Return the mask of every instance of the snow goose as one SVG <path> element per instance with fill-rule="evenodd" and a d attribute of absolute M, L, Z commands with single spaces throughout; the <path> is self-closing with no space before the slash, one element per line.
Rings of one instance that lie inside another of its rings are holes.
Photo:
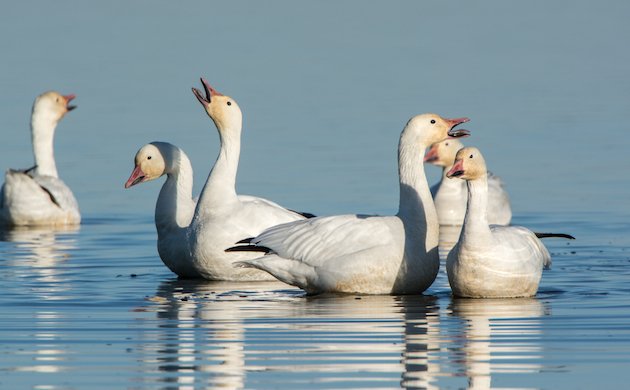
<path fill-rule="evenodd" d="M 58 176 L 53 149 L 55 130 L 59 121 L 70 111 L 76 107 L 68 104 L 76 95 L 62 95 L 53 91 L 49 91 L 38 96 L 34 101 L 31 118 L 31 130 L 33 151 L 35 160 L 35 167 L 23 170 L 17 170 L 9 169 L 5 175 L 5 182 L 0 193 L 0 224 L 7 226 L 52 226 L 75 225 L 80 223 L 81 218 L 77 202 L 72 192 Z"/>
<path fill-rule="evenodd" d="M 221 145 L 218 157 L 201 192 L 188 232 L 188 236 L 192 259 L 195 268 L 204 278 L 214 280 L 269 280 L 274 278 L 259 270 L 233 267 L 233 262 L 255 258 L 257 254 L 249 252 L 226 252 L 226 249 L 242 239 L 260 234 L 263 230 L 275 225 L 304 219 L 311 214 L 301 214 L 284 208 L 275 203 L 265 199 L 251 196 L 237 196 L 235 185 L 240 152 L 242 125 L 242 112 L 235 100 L 216 91 L 202 78 L 205 94 L 193 87 L 192 91 L 214 123 L 218 131 Z"/>
<path fill-rule="evenodd" d="M 449 139 L 432 145 L 425 157 L 424 161 L 439 166 L 443 168 L 441 180 L 431 188 L 440 225 L 462 225 L 466 210 L 467 190 L 465 181 L 447 179 L 446 174 L 453 165 L 457 151 L 463 147 L 462 143 L 455 139 Z M 509 225 L 512 215 L 509 197 L 500 177 L 488 172 L 488 220 L 489 224 Z"/>
<path fill-rule="evenodd" d="M 466 213 L 459 239 L 447 257 L 446 267 L 448 278 L 453 294 L 460 297 L 483 298 L 529 297 L 536 294 L 543 270 L 551 265 L 551 256 L 538 237 L 572 237 L 567 235 L 550 233 L 538 234 L 519 226 L 489 226 L 487 213 L 488 199 L 487 171 L 484 158 L 477 148 L 467 147 L 458 151 L 454 164 L 447 174 L 449 178 L 457 177 L 466 180 L 468 192 Z"/>
<path fill-rule="evenodd" d="M 468 130 L 455 130 L 455 126 L 469 119 L 445 119 L 435 114 L 423 114 L 411 118 L 401 133 L 398 150 L 400 194 L 398 213 L 394 216 L 347 215 L 315 218 L 272 227 L 256 237 L 242 242 L 230 250 L 244 250 L 248 248 L 267 252 L 263 257 L 238 263 L 242 267 L 252 267 L 267 271 L 281 281 L 298 287 L 310 294 L 329 292 L 373 294 L 405 294 L 420 293 L 427 289 L 435 279 L 439 269 L 438 244 L 438 220 L 427 182 L 422 162 L 425 148 L 450 136 L 463 136 L 468 134 Z"/>
<path fill-rule="evenodd" d="M 153 142 L 143 146 L 135 155 L 135 167 L 124 187 L 128 188 L 137 184 L 157 179 L 166 174 L 167 178 L 162 186 L 155 206 L 155 223 L 158 237 L 157 244 L 159 255 L 165 265 L 173 272 L 183 278 L 197 278 L 201 277 L 193 266 L 187 236 L 187 231 L 194 213 L 196 202 L 192 197 L 193 181 L 193 170 L 189 158 L 181 149 L 174 145 L 164 142 Z"/>

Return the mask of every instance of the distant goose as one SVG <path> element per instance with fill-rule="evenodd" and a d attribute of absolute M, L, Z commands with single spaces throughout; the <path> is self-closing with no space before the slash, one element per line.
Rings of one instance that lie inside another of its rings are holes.
<path fill-rule="evenodd" d="M 399 212 L 394 216 L 346 215 L 315 218 L 272 227 L 253 239 L 245 240 L 230 250 L 257 250 L 267 254 L 254 260 L 242 261 L 237 265 L 265 270 L 283 282 L 296 286 L 311 294 L 330 292 L 375 294 L 404 294 L 421 293 L 433 283 L 439 269 L 438 244 L 438 220 L 425 175 L 422 162 L 425 148 L 450 136 L 463 136 L 468 134 L 468 130 L 454 130 L 455 125 L 468 121 L 468 118 L 454 119 L 445 119 L 435 114 L 422 114 L 410 119 L 401 134 L 398 151 L 400 190 Z"/>
<path fill-rule="evenodd" d="M 462 225 L 466 211 L 467 189 L 465 181 L 449 179 L 445 176 L 453 165 L 457 151 L 463 147 L 462 143 L 454 139 L 449 139 L 432 145 L 425 157 L 424 161 L 443 167 L 441 180 L 431 188 L 440 225 Z M 489 224 L 509 225 L 512 215 L 510 200 L 501 178 L 488 172 L 488 220 Z"/>
<path fill-rule="evenodd" d="M 551 256 L 538 237 L 557 237 L 574 238 L 568 235 L 548 233 L 537 234 L 521 226 L 489 226 L 487 214 L 488 200 L 487 174 L 485 160 L 477 148 L 465 147 L 457 153 L 454 165 L 447 173 L 447 177 L 457 177 L 466 180 L 468 191 L 467 210 L 459 239 L 448 255 L 446 263 L 448 278 L 453 294 L 460 297 L 485 298 L 530 297 L 536 294 L 544 267 L 548 268 L 551 264 Z"/>
<path fill-rule="evenodd" d="M 286 209 L 266 199 L 249 196 L 237 196 L 235 188 L 236 177 L 239 159 L 242 125 L 242 114 L 236 100 L 217 92 L 202 78 L 205 95 L 194 87 L 192 91 L 215 124 L 221 140 L 219 155 L 201 193 L 189 225 L 185 229 L 186 244 L 194 270 L 202 277 L 211 280 L 268 280 L 272 279 L 268 274 L 254 269 L 245 269 L 233 267 L 233 262 L 254 258 L 258 255 L 247 252 L 225 252 L 228 248 L 238 241 L 259 234 L 265 229 L 278 224 L 305 219 L 305 215 Z M 127 183 L 132 185 L 145 180 L 142 168 L 133 171 Z M 190 206 L 189 199 L 192 195 L 187 191 L 181 198 Z M 175 203 L 170 195 L 160 208 Z M 189 211 L 181 213 L 182 225 L 188 217 Z"/>
<path fill-rule="evenodd" d="M 81 219 L 78 204 L 72 192 L 58 176 L 54 157 L 53 144 L 55 130 L 59 121 L 70 111 L 76 107 L 68 104 L 76 95 L 68 95 L 64 96 L 54 91 L 49 91 L 38 96 L 34 101 L 31 118 L 31 127 L 32 141 L 35 164 L 32 168 L 21 170 L 9 169 L 5 175 L 5 182 L 0 193 L 0 225 L 11 226 L 51 226 L 74 225 L 79 224 Z"/>

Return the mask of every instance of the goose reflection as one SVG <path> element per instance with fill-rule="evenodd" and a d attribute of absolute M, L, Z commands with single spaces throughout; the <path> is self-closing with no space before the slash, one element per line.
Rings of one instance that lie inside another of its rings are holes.
<path fill-rule="evenodd" d="M 502 373 L 531 373 L 540 371 L 543 367 L 535 362 L 542 352 L 541 329 L 541 322 L 540 317 L 549 315 L 549 310 L 538 300 L 534 298 L 490 299 L 461 299 L 454 298 L 449 307 L 451 314 L 464 320 L 463 334 L 464 338 L 462 347 L 456 349 L 458 355 L 456 360 L 463 363 L 468 382 L 469 389 L 490 389 L 493 374 Z M 505 364 L 501 361 L 511 361 Z"/>
<path fill-rule="evenodd" d="M 70 256 L 70 251 L 77 247 L 77 238 L 78 226 L 58 228 L 16 228 L 9 230 L 0 230 L 0 241 L 13 243 L 6 247 L 7 270 L 14 273 L 12 277 L 24 280 L 29 287 L 29 296 L 34 293 L 43 299 L 48 300 L 62 299 L 62 293 L 69 289 L 65 280 L 62 276 L 60 267 Z"/>
<path fill-rule="evenodd" d="M 21 280 L 21 283 L 8 285 L 15 287 L 3 290 L 4 296 L 10 296 L 18 302 L 33 302 L 39 299 L 48 301 L 65 299 L 70 288 L 60 266 L 70 258 L 70 252 L 77 247 L 77 238 L 78 226 L 60 228 L 16 228 L 9 230 L 0 230 L 0 241 L 4 243 L 1 248 L 3 255 L 5 277 Z M 65 370 L 68 350 L 62 346 L 63 336 L 59 329 L 67 320 L 64 315 L 50 308 L 43 308 L 33 313 L 34 322 L 23 330 L 28 336 L 28 346 L 20 353 L 32 355 L 32 361 L 9 369 L 22 372 L 45 373 L 57 373 Z"/>
<path fill-rule="evenodd" d="M 425 389 L 429 390 L 440 388 L 435 383 L 440 371 L 439 361 L 432 356 L 441 349 L 440 342 L 440 321 L 438 301 L 435 296 L 399 296 L 401 306 L 404 310 L 405 322 L 404 342 L 405 348 L 402 359 L 404 366 L 401 386 L 406 389 Z"/>
<path fill-rule="evenodd" d="M 432 373 L 439 371 L 436 363 L 430 362 L 429 355 L 438 340 L 439 313 L 435 297 L 421 297 L 325 295 L 307 298 L 301 291 L 279 283 L 268 282 L 248 283 L 240 291 L 238 284 L 226 282 L 191 281 L 174 280 L 162 283 L 142 311 L 155 312 L 157 322 L 156 333 L 147 331 L 138 347 L 146 350 L 143 364 L 156 365 L 162 376 L 158 380 L 172 388 L 184 389 L 202 386 L 238 389 L 249 387 L 291 385 L 298 388 L 307 383 L 331 386 L 355 383 L 357 379 L 369 375 L 370 381 L 390 381 L 398 375 L 406 387 L 435 382 Z M 150 368 L 142 368 L 143 373 L 156 371 Z"/>

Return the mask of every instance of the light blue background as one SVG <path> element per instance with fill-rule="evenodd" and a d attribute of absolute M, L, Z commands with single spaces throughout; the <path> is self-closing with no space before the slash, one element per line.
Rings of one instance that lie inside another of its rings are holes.
<path fill-rule="evenodd" d="M 265 196 L 287 206 L 322 214 L 350 212 L 392 213 L 397 205 L 396 147 L 400 130 L 411 115 L 429 111 L 452 117 L 470 116 L 467 126 L 474 134 L 466 143 L 482 148 L 491 169 L 507 182 L 516 216 L 532 211 L 626 211 L 628 195 L 626 151 L 629 137 L 627 121 L 630 83 L 627 17 L 630 4 L 623 1 L 444 2 L 426 1 L 380 2 L 346 1 L 305 2 L 283 1 L 206 2 L 124 1 L 100 2 L 69 1 L 6 2 L 0 15 L 0 127 L 3 140 L 0 152 L 0 168 L 32 166 L 28 123 L 33 97 L 47 89 L 76 94 L 78 109 L 64 118 L 57 131 L 56 156 L 61 176 L 74 190 L 85 215 L 108 213 L 152 213 L 159 184 L 145 185 L 125 191 L 122 186 L 132 169 L 132 156 L 142 144 L 159 139 L 177 144 L 191 156 L 198 193 L 216 157 L 218 141 L 215 129 L 190 91 L 204 75 L 216 89 L 237 99 L 246 116 L 238 184 L 239 192 Z M 431 182 L 438 179 L 438 169 L 427 168 Z"/>

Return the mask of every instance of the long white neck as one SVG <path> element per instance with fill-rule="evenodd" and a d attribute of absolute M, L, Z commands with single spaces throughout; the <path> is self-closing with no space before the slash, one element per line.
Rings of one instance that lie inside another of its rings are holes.
<path fill-rule="evenodd" d="M 33 151 L 35 161 L 37 174 L 58 177 L 54 156 L 53 144 L 55 131 L 58 121 L 53 120 L 44 113 L 40 111 L 33 113 L 31 121 L 31 131 Z"/>
<path fill-rule="evenodd" d="M 439 238 L 439 228 L 437 214 L 426 178 L 423 161 L 426 145 L 418 147 L 417 143 L 406 143 L 402 137 L 399 146 L 399 161 L 400 193 L 398 217 L 402 219 L 407 233 L 412 237 L 425 237 L 425 241 L 419 241 L 424 244 L 422 248 L 415 248 L 422 251 L 422 255 L 426 258 L 426 254 L 438 246 Z M 418 242 L 416 238 L 413 242 Z M 437 249 L 435 255 L 437 259 Z"/>
<path fill-rule="evenodd" d="M 461 234 L 462 239 L 468 242 L 474 242 L 481 245 L 491 244 L 492 236 L 489 226 L 487 216 L 488 195 L 487 174 L 484 175 L 476 179 L 467 181 L 468 196 L 466 212 Z"/>
<path fill-rule="evenodd" d="M 193 173 L 192 166 L 189 159 L 183 152 L 179 152 L 171 170 L 167 175 L 167 179 L 162 187 L 156 204 L 155 215 L 155 221 L 158 234 L 164 233 L 173 229 L 185 228 L 189 226 L 194 212 L 195 205 L 192 199 L 193 181 Z"/>
<path fill-rule="evenodd" d="M 201 217 L 205 215 L 212 214 L 226 204 L 238 201 L 235 187 L 236 183 L 236 177 L 240 154 L 240 141 L 241 127 L 239 124 L 236 128 L 231 129 L 229 128 L 219 129 L 220 140 L 221 144 L 218 158 L 215 163 L 202 190 L 196 212 L 196 216 Z"/>

